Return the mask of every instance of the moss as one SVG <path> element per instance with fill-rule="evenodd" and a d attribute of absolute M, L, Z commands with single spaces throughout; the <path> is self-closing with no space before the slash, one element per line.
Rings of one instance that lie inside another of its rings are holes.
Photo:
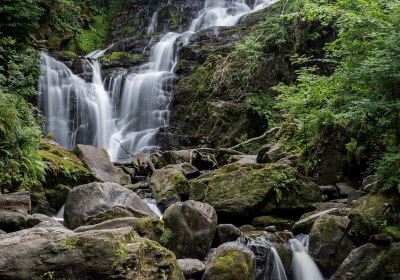
<path fill-rule="evenodd" d="M 54 252 L 58 252 L 66 250 L 70 251 L 75 249 L 80 245 L 79 241 L 80 243 L 79 239 L 73 238 L 66 238 L 57 243 L 53 248 Z"/>
<path fill-rule="evenodd" d="M 68 194 L 71 189 L 71 187 L 60 184 L 58 184 L 55 188 L 51 189 L 46 189 L 44 190 L 47 201 L 49 201 L 51 207 L 55 209 L 60 209 L 66 200 L 66 198 Z"/>
<path fill-rule="evenodd" d="M 388 226 L 390 227 L 386 227 L 384 230 L 386 233 L 393 237 L 396 241 L 400 241 L 400 226 Z"/>
<path fill-rule="evenodd" d="M 141 218 L 138 222 L 135 229 L 140 236 L 156 241 L 160 241 L 161 237 L 165 230 L 163 221 L 157 218 Z"/>
<path fill-rule="evenodd" d="M 39 154 L 43 161 L 47 164 L 46 177 L 46 182 L 48 186 L 52 186 L 60 184 L 71 185 L 73 186 L 89 182 L 93 178 L 91 173 L 85 166 L 83 162 L 72 153 L 57 145 L 46 141 L 42 141 L 41 145 L 41 149 L 39 150 Z"/>
<path fill-rule="evenodd" d="M 113 265 L 114 267 L 118 267 L 124 264 L 127 260 L 129 256 L 128 251 L 128 244 L 124 243 L 119 243 L 118 246 L 114 252 L 114 260 Z"/>
<path fill-rule="evenodd" d="M 169 244 L 168 243 L 171 239 L 173 235 L 173 233 L 171 229 L 167 228 L 165 228 L 162 233 L 162 234 L 160 238 L 160 243 L 165 246 L 165 245 Z"/>
<path fill-rule="evenodd" d="M 140 62 L 143 60 L 143 56 L 138 54 L 131 54 L 124 52 L 114 52 L 110 54 L 108 54 L 106 55 L 101 58 L 101 62 L 104 63 L 109 63 L 122 62 L 132 64 Z"/>
<path fill-rule="evenodd" d="M 211 274 L 213 278 L 212 279 L 220 280 L 237 279 L 249 279 L 251 278 L 249 266 L 245 256 L 241 252 L 235 251 L 228 251 L 216 257 L 211 268 Z"/>

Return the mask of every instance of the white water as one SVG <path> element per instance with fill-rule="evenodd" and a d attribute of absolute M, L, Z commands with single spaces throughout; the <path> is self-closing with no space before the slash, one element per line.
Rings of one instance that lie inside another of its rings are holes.
<path fill-rule="evenodd" d="M 271 251 L 274 258 L 273 263 L 273 267 L 271 275 L 271 280 L 287 280 L 286 274 L 280 257 L 277 251 L 274 247 L 271 247 Z"/>
<path fill-rule="evenodd" d="M 310 239 L 308 234 L 304 234 L 302 233 L 295 236 L 295 237 L 302 245 L 308 252 L 309 249 L 309 239 Z"/>
<path fill-rule="evenodd" d="M 158 208 L 156 200 L 154 199 L 145 198 L 144 200 L 143 198 L 143 200 L 156 215 L 157 213 L 157 216 L 161 219 L 163 216 L 163 214 L 159 208 Z"/>
<path fill-rule="evenodd" d="M 258 0 L 252 8 L 243 0 L 206 0 L 204 7 L 193 21 L 188 31 L 183 33 L 168 33 L 156 44 L 152 47 L 149 61 L 140 67 L 137 72 L 125 76 L 118 73 L 112 76 L 106 89 L 101 77 L 100 65 L 97 59 L 101 57 L 107 50 L 91 52 L 87 57 L 92 69 L 92 82 L 88 83 L 72 73 L 65 65 L 42 53 L 41 77 L 39 83 L 39 104 L 47 121 L 46 132 L 52 133 L 56 141 L 65 147 L 70 148 L 79 143 L 93 145 L 107 149 L 113 161 L 122 161 L 127 155 L 121 145 L 127 150 L 133 153 L 157 148 L 157 135 L 160 128 L 168 126 L 170 115 L 169 106 L 171 99 L 170 89 L 174 78 L 174 69 L 177 63 L 178 41 L 182 44 L 186 44 L 192 33 L 211 27 L 228 26 L 234 26 L 244 15 L 277 2 L 276 0 Z M 157 12 L 152 15 L 151 23 L 147 30 L 148 34 L 154 32 L 157 22 Z"/>
<path fill-rule="evenodd" d="M 292 269 L 293 275 L 295 280 L 324 280 L 322 275 L 317 266 L 299 240 L 295 239 L 290 239 L 290 243 L 293 255 L 292 264 Z"/>
<path fill-rule="evenodd" d="M 63 223 L 64 221 L 64 214 L 65 204 L 64 204 L 53 218 L 54 219 L 59 222 Z"/>

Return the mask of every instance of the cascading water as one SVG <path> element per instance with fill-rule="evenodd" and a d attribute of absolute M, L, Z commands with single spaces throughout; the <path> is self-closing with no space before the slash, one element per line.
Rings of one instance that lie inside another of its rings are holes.
<path fill-rule="evenodd" d="M 291 247 L 293 256 L 292 265 L 292 273 L 295 280 L 324 280 L 323 276 L 315 263 L 299 240 L 295 239 L 291 239 L 290 242 Z"/>
<path fill-rule="evenodd" d="M 82 79 L 71 72 L 65 65 L 42 53 L 41 77 L 39 83 L 40 96 L 39 104 L 47 121 L 46 131 L 53 134 L 56 141 L 67 148 L 71 148 L 76 144 L 90 144 L 107 149 L 113 161 L 119 161 L 126 156 L 125 149 L 133 153 L 148 149 L 157 148 L 156 136 L 160 128 L 168 126 L 170 114 L 169 109 L 171 98 L 170 88 L 174 78 L 174 69 L 177 62 L 178 45 L 186 44 L 191 34 L 210 27 L 227 26 L 234 26 L 241 17 L 249 13 L 277 2 L 276 0 L 257 0 L 252 8 L 243 0 L 206 0 L 204 7 L 193 21 L 188 31 L 183 33 L 168 33 L 156 44 L 151 49 L 149 61 L 140 67 L 137 72 L 127 75 L 120 72 L 106 80 L 106 88 L 101 78 L 100 65 L 97 59 L 107 51 L 95 51 L 86 56 L 92 68 L 92 83 L 87 83 Z M 157 11 L 153 16 L 147 32 L 153 33 L 157 23 Z"/>

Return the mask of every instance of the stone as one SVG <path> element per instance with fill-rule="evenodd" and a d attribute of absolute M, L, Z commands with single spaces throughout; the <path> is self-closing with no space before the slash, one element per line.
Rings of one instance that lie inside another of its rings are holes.
<path fill-rule="evenodd" d="M 186 200 L 189 196 L 189 192 L 190 188 L 189 183 L 185 176 L 183 172 L 174 168 L 165 167 L 165 168 L 155 170 L 150 179 L 150 188 L 154 197 L 157 200 L 158 206 L 164 210 L 173 204 L 182 200 Z"/>
<path fill-rule="evenodd" d="M 207 254 L 211 247 L 217 224 L 217 216 L 215 210 L 210 205 L 195 201 L 190 200 L 185 202 L 179 202 L 169 207 L 165 212 L 163 218 L 166 227 L 172 231 L 172 235 L 166 243 L 166 247 L 173 251 L 178 258 L 190 258 L 203 259 Z"/>
<path fill-rule="evenodd" d="M 18 279 L 30 279 L 34 280 L 51 279 L 118 279 L 135 280 L 146 279 L 153 280 L 160 279 L 160 270 L 167 279 L 183 280 L 183 276 L 173 253 L 160 246 L 157 242 L 141 238 L 130 227 L 104 230 L 96 230 L 78 233 L 73 232 L 64 228 L 51 227 L 49 228 L 32 228 L 5 235 L 0 238 L 0 278 L 5 280 Z"/>
<path fill-rule="evenodd" d="M 246 232 L 253 231 L 257 229 L 252 225 L 241 225 L 243 226 L 239 227 L 240 230 Z"/>
<path fill-rule="evenodd" d="M 342 217 L 325 214 L 317 218 L 312 227 L 310 232 L 309 253 L 318 264 L 324 274 L 331 275 L 339 266 L 355 246 L 348 235 L 350 220 L 348 217 Z"/>
<path fill-rule="evenodd" d="M 282 155 L 281 151 L 282 145 L 281 143 L 276 143 L 272 145 L 270 144 L 269 144 L 262 147 L 258 153 L 257 158 L 257 163 L 269 163 L 278 161 L 279 159 Z"/>
<path fill-rule="evenodd" d="M 274 226 L 279 230 L 291 229 L 295 222 L 294 220 L 276 216 L 261 216 L 253 219 L 252 224 L 253 226 L 258 227 L 263 227 Z"/>
<path fill-rule="evenodd" d="M 329 200 L 334 199 L 340 198 L 341 197 L 340 194 L 338 187 L 331 185 L 328 185 L 324 186 L 319 186 L 320 189 L 324 195 L 326 195 Z"/>
<path fill-rule="evenodd" d="M 174 169 L 180 171 L 184 174 L 187 179 L 193 179 L 199 176 L 200 175 L 200 171 L 194 166 L 188 163 L 181 163 L 179 164 L 169 165 L 164 168 Z"/>
<path fill-rule="evenodd" d="M 345 182 L 339 182 L 341 183 L 337 183 L 336 185 L 339 190 L 340 195 L 341 197 L 345 197 L 347 198 L 354 189 L 349 185 Z"/>
<path fill-rule="evenodd" d="M 182 272 L 186 279 L 191 279 L 200 280 L 202 276 L 205 269 L 205 265 L 199 260 L 197 259 L 178 259 L 178 264 Z"/>
<path fill-rule="evenodd" d="M 216 168 L 218 164 L 216 160 L 213 155 L 208 153 L 197 150 L 192 149 L 190 150 L 186 150 L 166 151 L 155 154 L 153 160 L 156 168 L 162 168 L 171 165 L 187 163 L 191 164 L 199 170 L 211 170 Z"/>
<path fill-rule="evenodd" d="M 26 213 L 30 213 L 31 211 L 31 202 L 30 193 L 28 192 L 19 192 L 15 193 L 5 194 L 0 195 L 0 210 L 7 210 L 18 211 Z"/>
<path fill-rule="evenodd" d="M 93 224 L 121 217 L 132 216 L 140 218 L 145 217 L 150 217 L 157 218 L 157 216 L 137 194 L 115 183 L 101 183 L 95 182 L 88 184 L 79 186 L 73 189 L 68 195 L 65 205 L 65 211 L 64 215 L 65 221 L 65 225 L 69 228 L 73 229 L 83 225 Z"/>
<path fill-rule="evenodd" d="M 106 150 L 102 149 L 92 146 L 79 144 L 75 147 L 74 151 L 77 156 L 84 162 L 86 166 L 92 173 L 95 179 L 101 182 L 109 182 L 116 183 L 122 185 L 128 185 L 131 181 L 130 176 L 121 169 L 114 166 L 111 161 L 109 156 Z"/>
<path fill-rule="evenodd" d="M 254 280 L 256 276 L 256 259 L 254 253 L 242 244 L 235 242 L 231 242 L 223 244 L 217 248 L 206 264 L 206 268 L 202 280 Z"/>
<path fill-rule="evenodd" d="M 226 165 L 219 169 L 204 175 L 190 182 L 190 199 L 201 201 L 209 204 L 214 207 L 221 222 L 228 223 L 242 224 L 250 222 L 255 217 L 262 215 L 294 216 L 315 209 L 313 204 L 322 200 L 321 192 L 317 186 L 312 182 L 304 178 L 293 168 L 287 165 L 275 164 L 268 164 L 264 165 L 254 164 L 239 164 L 235 163 Z M 278 198 L 277 193 L 281 195 Z"/>
<path fill-rule="evenodd" d="M 348 203 L 346 204 L 351 205 L 352 203 L 352 202 L 362 197 L 363 196 L 367 195 L 366 194 L 364 191 L 358 190 L 355 190 L 351 191 L 348 197 Z"/>
<path fill-rule="evenodd" d="M 237 240 L 241 235 L 241 231 L 238 228 L 231 224 L 221 224 L 217 226 L 213 244 L 213 247 L 217 247 L 222 244 L 225 243 Z"/>
<path fill-rule="evenodd" d="M 368 242 L 371 243 L 378 245 L 389 245 L 393 242 L 393 238 L 388 234 L 384 233 L 380 233 L 382 234 L 377 234 L 370 237 Z"/>
<path fill-rule="evenodd" d="M 339 213 L 337 208 L 333 208 L 327 210 L 314 213 L 308 216 L 303 218 L 295 223 L 292 228 L 292 230 L 294 234 L 305 233 L 309 233 L 314 223 L 320 216 L 329 214 L 330 215 L 334 215 Z"/>
<path fill-rule="evenodd" d="M 164 225 L 163 221 L 157 218 L 146 218 L 126 217 L 109 220 L 98 224 L 86 226 L 81 226 L 75 229 L 74 232 L 82 232 L 96 230 L 117 229 L 115 228 L 131 227 L 142 237 L 159 242 L 162 234 L 164 230 Z"/>
<path fill-rule="evenodd" d="M 400 257 L 400 243 L 393 243 L 389 246 L 378 246 L 372 243 L 368 243 L 351 251 L 347 258 L 343 262 L 331 278 L 331 280 L 338 280 L 379 279 L 395 280 L 399 279 L 400 271 L 399 261 Z"/>
<path fill-rule="evenodd" d="M 230 158 L 232 162 L 234 162 L 240 164 L 256 164 L 257 162 L 257 156 L 255 155 L 232 155 Z"/>
<path fill-rule="evenodd" d="M 265 231 L 272 233 L 278 232 L 277 231 L 277 230 L 276 226 L 269 226 L 265 228 Z"/>

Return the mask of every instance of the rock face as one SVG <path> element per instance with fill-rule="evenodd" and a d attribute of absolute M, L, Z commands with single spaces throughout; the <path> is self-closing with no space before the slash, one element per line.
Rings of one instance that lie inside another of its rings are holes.
<path fill-rule="evenodd" d="M 321 216 L 329 214 L 330 215 L 334 215 L 339 214 L 339 210 L 337 208 L 333 208 L 323 211 L 317 212 L 301 219 L 294 224 L 292 228 L 293 233 L 297 234 L 300 233 L 309 233 L 315 221 Z"/>
<path fill-rule="evenodd" d="M 362 246 L 351 251 L 348 257 L 343 262 L 331 278 L 331 280 L 353 280 L 364 279 L 369 280 L 380 279 L 395 280 L 399 279 L 400 271 L 399 261 L 400 257 L 400 243 L 394 243 L 388 246 L 378 246 L 371 243 L 367 243 Z"/>
<path fill-rule="evenodd" d="M 321 200 L 321 193 L 318 187 L 310 181 L 304 179 L 299 175 L 295 169 L 289 166 L 280 164 L 269 164 L 265 165 L 251 164 L 229 164 L 211 173 L 202 176 L 191 182 L 190 199 L 202 201 L 213 206 L 217 212 L 220 220 L 224 222 L 232 222 L 249 221 L 256 216 L 274 214 L 286 216 L 300 215 L 308 210 L 314 209 L 312 204 Z"/>
<path fill-rule="evenodd" d="M 75 152 L 80 159 L 84 162 L 88 169 L 92 172 L 95 179 L 101 182 L 111 182 L 116 183 L 121 185 L 125 185 L 130 183 L 130 175 L 126 174 L 120 169 L 114 166 L 111 161 L 109 156 L 106 150 L 97 148 L 92 146 L 84 145 L 76 145 Z"/>
<path fill-rule="evenodd" d="M 312 227 L 310 234 L 310 239 L 309 250 L 310 254 L 323 270 L 326 274 L 331 275 L 348 255 L 351 250 L 355 248 L 352 241 L 348 235 L 348 228 L 350 221 L 347 217 L 334 216 L 325 214 L 317 218 Z"/>
<path fill-rule="evenodd" d="M 175 253 L 178 258 L 190 258 L 203 259 L 207 254 L 211 247 L 217 224 L 217 216 L 215 210 L 209 205 L 204 203 L 188 200 L 190 201 L 176 203 L 168 208 L 165 212 L 163 218 L 166 227 L 172 231 L 172 235 L 167 242 L 167 247 Z"/>
<path fill-rule="evenodd" d="M 65 206 L 65 211 L 64 215 L 65 221 L 65 225 L 69 228 L 73 229 L 79 226 L 100 223 L 107 220 L 121 217 L 132 216 L 140 218 L 143 217 L 150 217 L 157 218 L 157 215 L 133 192 L 115 183 L 98 183 L 96 182 L 74 188 L 68 195 Z"/>
<path fill-rule="evenodd" d="M 52 227 L 50 228 L 34 228 L 6 235 L 0 239 L 0 278 L 5 280 L 14 279 L 30 279 L 34 280 L 49 279 L 85 279 L 89 280 L 102 279 L 160 279 L 164 277 L 175 280 L 184 280 L 173 254 L 155 242 L 135 236 L 131 227 L 104 231 L 97 230 L 80 233 L 74 233 L 64 228 Z"/>
<path fill-rule="evenodd" d="M 235 242 L 230 242 L 222 245 L 217 248 L 206 265 L 206 269 L 202 279 L 205 280 L 254 280 L 256 276 L 256 259 L 254 254 L 242 244 Z"/>
<path fill-rule="evenodd" d="M 172 167 L 167 167 L 160 169 L 155 170 L 150 179 L 150 188 L 154 197 L 157 201 L 159 206 L 164 210 L 169 206 L 179 201 L 188 199 L 189 195 L 189 184 L 183 172 Z"/>

